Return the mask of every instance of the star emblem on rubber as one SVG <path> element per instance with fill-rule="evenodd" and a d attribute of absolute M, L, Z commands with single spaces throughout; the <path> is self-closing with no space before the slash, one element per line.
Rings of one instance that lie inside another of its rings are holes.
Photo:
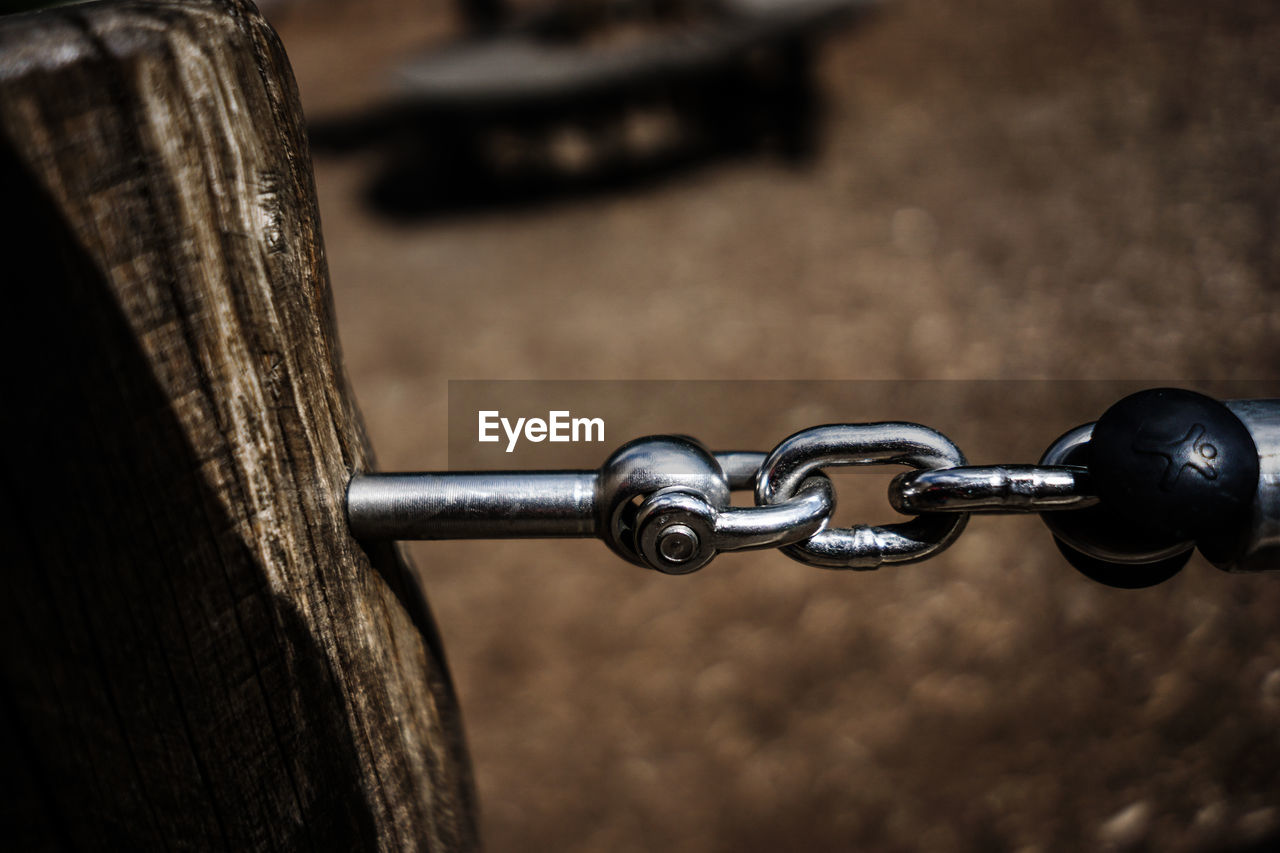
<path fill-rule="evenodd" d="M 1213 480 L 1218 477 L 1218 447 L 1204 439 L 1206 428 L 1200 424 L 1194 424 L 1181 439 L 1172 440 L 1146 438 L 1141 436 L 1132 444 L 1134 452 L 1165 457 L 1166 465 L 1159 487 L 1165 491 L 1173 490 L 1184 469 L 1191 468 L 1206 479 Z"/>

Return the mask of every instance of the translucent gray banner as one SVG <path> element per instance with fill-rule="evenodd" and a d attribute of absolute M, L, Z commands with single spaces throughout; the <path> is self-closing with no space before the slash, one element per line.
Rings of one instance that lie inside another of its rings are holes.
<path fill-rule="evenodd" d="M 619 445 L 643 435 L 675 433 L 696 437 L 713 450 L 768 450 L 791 433 L 816 424 L 911 420 L 934 428 L 953 438 L 973 463 L 1034 462 L 1054 439 L 1072 427 L 1094 420 L 1114 402 L 1132 391 L 1155 387 L 1187 387 L 1222 399 L 1280 397 L 1280 380 L 1186 381 L 941 380 L 793 381 L 535 381 L 470 380 L 449 382 L 448 464 L 451 470 L 565 468 L 595 468 Z M 479 441 L 481 412 L 488 414 L 490 441 Z M 543 421 L 543 428 L 527 429 L 532 419 Z M 521 424 L 518 440 L 510 440 L 516 424 Z M 506 429 L 497 418 L 507 418 Z M 577 419 L 577 441 L 572 440 Z"/>

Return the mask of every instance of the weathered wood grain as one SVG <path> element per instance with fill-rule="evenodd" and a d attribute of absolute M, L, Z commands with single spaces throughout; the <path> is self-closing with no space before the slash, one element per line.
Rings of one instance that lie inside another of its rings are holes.
<path fill-rule="evenodd" d="M 292 74 L 276 36 L 247 2 L 161 1 L 81 5 L 0 20 L 0 319 L 4 485 L 0 493 L 3 581 L 0 593 L 0 743 L 12 795 L 0 808 L 0 834 L 18 848 L 467 849 L 476 846 L 472 787 L 455 699 L 429 612 L 402 557 L 390 547 L 366 551 L 348 535 L 342 506 L 345 483 L 370 461 L 338 349 L 308 151 Z"/>

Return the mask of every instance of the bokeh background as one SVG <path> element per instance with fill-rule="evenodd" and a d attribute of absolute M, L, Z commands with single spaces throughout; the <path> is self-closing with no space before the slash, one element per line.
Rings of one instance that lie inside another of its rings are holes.
<path fill-rule="evenodd" d="M 805 164 L 754 154 L 725 158 L 614 190 L 523 205 L 479 205 L 417 218 L 386 215 L 366 203 L 383 151 L 318 152 L 315 166 L 342 345 L 383 468 L 445 468 L 449 379 L 999 379 L 1177 381 L 1280 378 L 1280 8 L 1268 0 L 902 0 L 826 44 L 815 67 L 825 109 L 815 155 Z M 931 563 L 856 575 L 810 570 L 772 552 L 727 556 L 693 577 L 667 578 L 618 562 L 597 542 L 424 543 L 411 546 L 443 634 L 464 711 L 489 847 L 494 850 L 1264 850 L 1280 846 L 1280 581 L 1218 573 L 1199 557 L 1177 578 L 1153 590 L 1115 591 L 1092 584 L 1066 567 L 1035 519 L 975 519 L 962 542 Z M 441 0 L 320 0 L 266 6 L 291 56 L 309 117 L 338 116 L 374 103 L 403 55 L 459 33 L 457 10 Z M 1062 405 L 1010 410 L 989 393 L 939 412 L 943 427 L 1046 444 L 1092 404 L 1087 383 L 1056 383 Z M 857 419 L 832 400 L 785 400 L 773 421 L 755 399 L 743 441 L 821 419 Z M 862 504 L 844 487 L 841 512 L 879 511 L 882 490 Z M 994 462 L 1000 443 L 969 453 Z"/>

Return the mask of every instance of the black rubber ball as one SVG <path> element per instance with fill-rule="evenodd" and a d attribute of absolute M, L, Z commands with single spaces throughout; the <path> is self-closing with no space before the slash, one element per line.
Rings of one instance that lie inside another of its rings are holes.
<path fill-rule="evenodd" d="M 1099 418 L 1091 435 L 1089 469 L 1102 505 L 1140 528 L 1179 538 L 1200 539 L 1214 536 L 1250 512 L 1259 476 L 1258 451 L 1246 427 L 1225 405 L 1205 395 L 1180 389 L 1155 389 L 1136 393 L 1117 402 Z"/>

